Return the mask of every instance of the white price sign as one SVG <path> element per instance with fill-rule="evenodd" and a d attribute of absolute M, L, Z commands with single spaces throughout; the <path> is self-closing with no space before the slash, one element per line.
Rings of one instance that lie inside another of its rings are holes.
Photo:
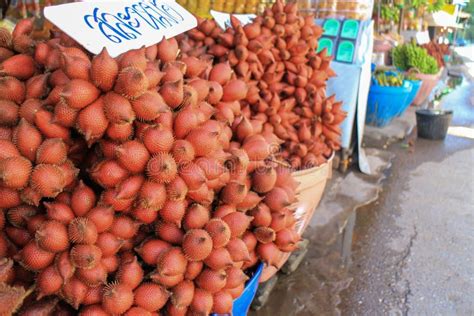
<path fill-rule="evenodd" d="M 226 28 L 231 27 L 230 17 L 229 13 L 220 12 L 218 11 L 210 10 L 210 12 L 212 16 L 220 27 L 225 30 Z M 233 14 L 233 16 L 237 18 L 243 25 L 250 23 L 255 19 L 256 15 L 254 14 Z"/>
<path fill-rule="evenodd" d="M 189 12 L 173 0 L 124 0 L 120 1 L 80 2 L 47 7 L 44 10 L 45 17 L 55 25 L 82 45 L 92 53 L 99 54 L 102 49 L 106 47 L 110 55 L 114 57 L 129 50 L 152 45 L 160 42 L 163 37 L 170 38 L 187 31 L 197 26 L 197 19 Z"/>

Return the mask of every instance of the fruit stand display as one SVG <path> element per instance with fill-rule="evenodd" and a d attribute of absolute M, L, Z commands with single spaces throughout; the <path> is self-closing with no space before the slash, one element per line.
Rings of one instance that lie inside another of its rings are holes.
<path fill-rule="evenodd" d="M 345 116 L 340 103 L 325 94 L 326 79 L 334 75 L 329 66 L 331 58 L 323 51 L 316 53 L 321 30 L 312 19 L 299 16 L 296 5 L 278 2 L 251 23 L 244 26 L 231 17 L 232 27 L 222 31 L 213 20 L 200 20 L 198 27 L 183 34 L 140 49 L 134 49 L 112 58 L 105 47 L 98 55 L 91 54 L 65 33 L 56 28 L 49 39 L 39 41 L 32 39 L 33 19 L 21 20 L 11 32 L 0 27 L 0 299 L 0 314 L 23 313 L 151 315 L 160 311 L 170 315 L 231 313 L 234 301 L 245 301 L 247 274 L 257 271 L 248 287 L 249 291 L 262 272 L 259 263 L 264 262 L 267 279 L 297 247 L 301 235 L 321 197 L 328 176 L 334 151 L 340 147 L 340 125 Z"/>
<path fill-rule="evenodd" d="M 323 51 L 316 53 L 319 38 L 323 30 L 314 24 L 313 18 L 298 17 L 297 8 L 294 4 L 285 6 L 278 1 L 271 9 L 267 9 L 250 24 L 244 25 L 231 16 L 232 27 L 222 31 L 214 21 L 204 20 L 194 29 L 188 32 L 186 37 L 180 40 L 181 53 L 193 56 L 212 55 L 216 64 L 224 73 L 231 72 L 230 65 L 237 76 L 249 84 L 250 88 L 242 110 L 248 114 L 248 118 L 235 119 L 233 123 L 237 129 L 238 137 L 244 137 L 249 133 L 262 133 L 276 150 L 281 144 L 281 151 L 274 153 L 276 159 L 286 160 L 293 169 L 311 169 L 317 177 L 312 180 L 317 183 L 323 180 L 323 190 L 327 175 L 317 171 L 316 166 L 324 165 L 340 145 L 340 124 L 345 118 L 340 102 L 336 102 L 334 96 L 326 97 L 325 88 L 327 79 L 334 75 L 329 66 L 331 58 Z M 273 265 L 264 270 L 262 280 L 266 280 L 280 268 L 289 256 L 284 256 Z M 312 213 L 319 202 L 318 194 L 305 197 L 314 200 L 308 203 L 302 200 L 298 202 L 305 206 L 303 213 Z M 259 209 L 255 216 L 254 225 L 261 226 L 268 225 L 267 215 Z M 311 217 L 301 216 L 306 222 Z"/>

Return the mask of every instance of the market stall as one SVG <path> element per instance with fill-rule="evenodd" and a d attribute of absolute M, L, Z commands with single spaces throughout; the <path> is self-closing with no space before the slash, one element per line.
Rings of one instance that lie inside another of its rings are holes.
<path fill-rule="evenodd" d="M 246 25 L 231 15 L 228 27 L 222 30 L 214 20 L 197 19 L 177 3 L 148 1 L 92 2 L 87 1 L 47 7 L 43 13 L 52 26 L 47 34 L 33 19 L 19 20 L 12 31 L 0 27 L 0 295 L 0 314 L 25 313 L 58 313 L 148 315 L 157 312 L 180 316 L 188 312 L 244 315 L 260 282 L 274 274 L 297 247 L 303 232 L 322 196 L 335 152 L 341 148 L 341 124 L 346 116 L 342 102 L 326 92 L 327 80 L 335 74 L 325 50 L 317 50 L 322 31 L 313 18 L 301 15 L 296 5 L 278 1 Z"/>

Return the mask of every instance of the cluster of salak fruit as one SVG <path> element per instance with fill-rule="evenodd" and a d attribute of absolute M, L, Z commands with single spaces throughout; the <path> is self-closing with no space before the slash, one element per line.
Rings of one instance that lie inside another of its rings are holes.
<path fill-rule="evenodd" d="M 203 58 L 207 55 L 225 71 L 229 68 L 233 70 L 239 79 L 245 82 L 249 88 L 246 98 L 241 103 L 245 115 L 235 120 L 235 125 L 240 124 L 239 131 L 240 135 L 259 134 L 268 134 L 276 136 L 272 141 L 281 144 L 281 151 L 278 156 L 289 162 L 294 169 L 306 169 L 325 163 L 332 153 L 340 148 L 341 124 L 347 114 L 341 109 L 342 103 L 336 102 L 334 96 L 326 97 L 326 81 L 335 74 L 330 67 L 331 56 L 326 56 L 326 48 L 317 54 L 318 40 L 322 33 L 321 27 L 315 25 L 313 16 L 304 17 L 298 14 L 296 3 L 284 4 L 279 0 L 272 7 L 267 9 L 251 23 L 243 25 L 232 15 L 231 20 L 232 27 L 222 30 L 214 20 L 201 20 L 198 27 L 181 36 L 180 45 L 183 55 Z"/>
<path fill-rule="evenodd" d="M 18 312 L 25 315 L 46 313 L 93 315 L 187 315 L 231 312 L 233 300 L 242 293 L 247 277 L 245 273 L 261 261 L 275 266 L 283 252 L 293 252 L 300 237 L 294 232 L 295 220 L 291 205 L 295 200 L 296 184 L 289 170 L 278 160 L 280 139 L 262 118 L 270 110 L 254 111 L 257 103 L 249 105 L 249 96 L 259 89 L 259 103 L 264 105 L 270 94 L 272 99 L 283 98 L 279 105 L 268 101 L 267 108 L 281 106 L 291 96 L 287 91 L 266 89 L 262 78 L 257 86 L 225 65 L 221 55 L 216 63 L 204 56 L 181 55 L 176 39 L 164 40 L 157 45 L 129 51 L 116 58 L 110 57 L 105 49 L 98 55 L 92 56 L 64 33 L 58 32 L 45 42 L 31 39 L 33 24 L 30 19 L 18 23 L 12 34 L 0 27 L 0 315 Z M 236 28 L 243 39 L 242 27 Z M 294 112 L 305 107 L 293 107 Z"/>

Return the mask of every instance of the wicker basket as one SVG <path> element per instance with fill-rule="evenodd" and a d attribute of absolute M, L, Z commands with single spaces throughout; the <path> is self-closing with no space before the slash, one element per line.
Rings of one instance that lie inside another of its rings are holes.
<path fill-rule="evenodd" d="M 293 175 L 299 183 L 297 190 L 297 194 L 298 202 L 293 206 L 295 210 L 295 216 L 297 221 L 296 228 L 299 235 L 303 235 L 306 228 L 310 222 L 313 215 L 322 198 L 325 187 L 328 179 L 332 178 L 332 166 L 334 155 L 334 153 L 326 163 L 320 166 L 304 170 L 294 172 Z M 278 269 L 272 266 L 266 266 L 263 271 L 260 282 L 265 282 L 278 272 Z M 282 267 L 288 259 L 291 253 L 282 253 L 278 266 Z"/>

